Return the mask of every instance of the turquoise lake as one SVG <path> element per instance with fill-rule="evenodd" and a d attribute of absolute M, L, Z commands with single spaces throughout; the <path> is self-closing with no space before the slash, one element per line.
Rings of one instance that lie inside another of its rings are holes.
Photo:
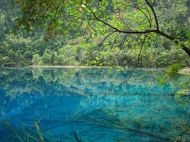
<path fill-rule="evenodd" d="M 0 142 L 147 142 L 190 141 L 190 95 L 177 97 L 176 94 L 181 90 L 187 90 L 190 85 L 190 76 L 178 74 L 165 82 L 160 83 L 159 79 L 163 78 L 164 74 L 162 70 L 146 70 L 138 69 L 133 72 L 131 70 L 103 69 L 72 69 L 56 68 L 52 69 L 48 68 L 35 68 L 7 69 L 0 69 Z"/>

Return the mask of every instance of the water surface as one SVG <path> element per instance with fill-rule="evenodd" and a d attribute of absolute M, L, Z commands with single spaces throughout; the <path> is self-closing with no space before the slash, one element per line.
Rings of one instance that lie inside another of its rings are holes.
<path fill-rule="evenodd" d="M 107 69 L 36 69 L 0 69 L 0 142 L 36 142 L 40 141 L 51 142 L 139 142 L 159 142 L 181 140 L 190 141 L 190 100 L 189 96 L 179 97 L 174 97 L 178 91 L 189 87 L 190 77 L 186 75 L 177 75 L 164 83 L 160 84 L 159 81 L 163 76 L 163 72 L 155 70 L 136 70 L 128 81 L 128 79 L 131 74 L 131 70 L 124 70 L 120 71 Z"/>

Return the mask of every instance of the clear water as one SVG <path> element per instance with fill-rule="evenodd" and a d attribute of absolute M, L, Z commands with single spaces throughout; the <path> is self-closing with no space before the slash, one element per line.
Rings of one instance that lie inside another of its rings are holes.
<path fill-rule="evenodd" d="M 126 81 L 132 71 L 119 71 L 107 69 L 0 69 L 0 142 L 81 142 L 145 142 L 184 141 L 190 141 L 190 96 L 175 97 L 176 92 L 182 89 L 188 89 L 190 81 L 190 76 L 182 75 L 178 75 L 163 84 L 158 81 L 163 75 L 162 71 L 136 70 L 130 80 Z"/>

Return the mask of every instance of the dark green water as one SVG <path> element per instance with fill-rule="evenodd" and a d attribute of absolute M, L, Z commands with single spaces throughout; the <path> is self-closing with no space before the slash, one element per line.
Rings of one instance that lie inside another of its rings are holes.
<path fill-rule="evenodd" d="M 179 90 L 187 90 L 190 85 L 190 76 L 184 75 L 178 75 L 161 85 L 158 80 L 163 77 L 162 71 L 136 70 L 131 78 L 126 82 L 132 71 L 119 71 L 107 69 L 0 69 L 0 142 L 37 142 L 41 141 L 50 142 L 165 142 L 178 140 L 181 141 L 190 141 L 190 96 L 174 97 Z"/>

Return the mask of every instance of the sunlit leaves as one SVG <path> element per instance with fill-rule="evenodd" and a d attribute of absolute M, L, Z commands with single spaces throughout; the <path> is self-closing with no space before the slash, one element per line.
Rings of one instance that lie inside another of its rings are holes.
<path fill-rule="evenodd" d="M 22 11 L 22 16 L 19 17 L 17 21 L 19 25 L 24 27 L 29 30 L 43 29 L 46 33 L 46 39 L 50 39 L 59 35 L 63 35 L 64 37 L 75 38 L 81 37 L 85 38 L 86 44 L 92 43 L 95 40 L 97 40 L 96 45 L 93 45 L 96 49 L 105 50 L 108 46 L 110 51 L 116 47 L 119 47 L 121 49 L 131 49 L 140 47 L 143 36 L 139 35 L 134 35 L 126 34 L 125 36 L 122 34 L 118 35 L 110 33 L 117 31 L 145 31 L 155 29 L 157 29 L 157 22 L 151 7 L 147 5 L 146 1 L 142 0 L 101 0 L 103 1 L 95 0 L 77 0 L 73 1 L 57 0 L 17 0 L 17 2 Z M 188 36 L 187 32 L 188 26 L 187 21 L 187 13 L 188 7 L 184 6 L 186 0 L 179 1 L 175 0 L 171 2 L 167 1 L 162 1 L 148 0 L 155 10 L 159 20 L 160 29 L 167 33 L 172 33 L 170 34 L 176 36 L 174 37 L 183 41 L 179 43 L 188 44 L 187 38 Z M 152 42 L 148 42 L 147 47 L 152 47 L 167 46 L 163 48 L 169 49 L 171 44 L 165 44 L 161 43 L 156 36 L 151 34 Z M 101 39 L 110 34 L 110 35 L 105 43 L 101 44 Z"/>
<path fill-rule="evenodd" d="M 33 27 L 40 27 L 44 28 L 45 24 L 45 29 L 49 35 L 54 35 L 51 33 L 68 33 L 65 31 L 77 31 L 81 32 L 80 26 L 86 23 L 90 20 L 94 21 L 94 23 L 90 23 L 94 28 L 93 32 L 97 32 L 100 28 L 100 32 L 105 31 L 105 32 L 110 29 L 103 24 L 97 24 L 96 18 L 94 16 L 91 12 L 91 9 L 96 16 L 100 19 L 110 23 L 117 28 L 122 29 L 129 29 L 129 27 L 136 30 L 141 30 L 147 29 L 148 25 L 144 12 L 147 16 L 147 11 L 143 10 L 145 7 L 143 2 L 141 1 L 136 2 L 132 1 L 123 1 L 125 0 L 120 1 L 116 0 L 100 1 L 81 1 L 77 0 L 75 1 L 53 0 L 44 0 L 46 1 L 38 0 L 31 1 L 29 0 L 17 0 L 18 3 L 23 13 L 21 17 L 17 20 L 19 25 L 24 25 L 26 29 L 30 29 Z M 144 11 L 143 13 L 139 11 L 139 9 Z M 59 31 L 64 30 L 61 32 Z"/>

